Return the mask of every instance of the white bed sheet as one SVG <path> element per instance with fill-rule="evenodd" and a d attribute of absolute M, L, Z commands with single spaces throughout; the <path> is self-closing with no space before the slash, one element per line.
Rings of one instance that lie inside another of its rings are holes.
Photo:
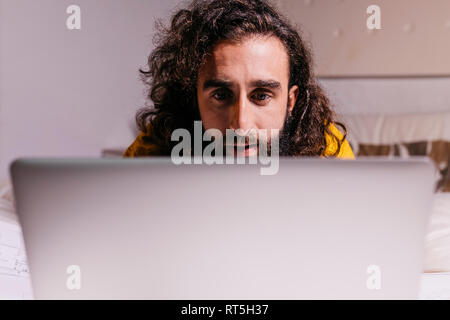
<path fill-rule="evenodd" d="M 0 299 L 32 299 L 32 289 L 28 269 L 23 241 L 21 229 L 14 211 L 13 198 L 11 184 L 7 181 L 0 181 Z"/>

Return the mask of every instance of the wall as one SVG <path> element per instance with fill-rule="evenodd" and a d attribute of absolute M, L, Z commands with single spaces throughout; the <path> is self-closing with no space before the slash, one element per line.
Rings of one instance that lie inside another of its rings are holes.
<path fill-rule="evenodd" d="M 316 73 L 322 76 L 344 76 L 427 75 L 450 75 L 450 1 L 444 0 L 278 0 L 282 9 L 297 25 L 303 29 L 306 37 L 311 41 L 316 57 Z M 366 21 L 369 16 L 366 12 L 369 5 L 378 5 L 381 10 L 381 29 L 369 32 Z"/>
<path fill-rule="evenodd" d="M 102 148 L 130 145 L 135 135 L 133 119 L 135 111 L 143 105 L 144 89 L 138 78 L 138 69 L 144 66 L 152 45 L 154 17 L 166 17 L 179 1 L 171 0 L 157 1 L 127 0 L 0 0 L 0 178 L 6 176 L 8 163 L 17 156 L 99 156 Z M 81 30 L 70 30 L 66 28 L 67 8 L 71 3 L 81 6 Z"/>

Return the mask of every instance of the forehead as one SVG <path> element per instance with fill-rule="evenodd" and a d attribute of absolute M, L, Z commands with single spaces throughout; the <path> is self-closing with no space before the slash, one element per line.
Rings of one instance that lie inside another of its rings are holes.
<path fill-rule="evenodd" d="M 289 78 L 289 59 L 285 48 L 283 44 L 277 37 L 271 36 L 253 36 L 245 38 L 239 42 L 229 41 L 223 41 L 216 45 L 212 54 L 208 56 L 203 67 L 199 71 L 199 80 L 205 80 L 211 78 L 224 78 L 228 80 L 265 80 L 270 79 L 277 80 L 281 82 L 287 82 Z"/>

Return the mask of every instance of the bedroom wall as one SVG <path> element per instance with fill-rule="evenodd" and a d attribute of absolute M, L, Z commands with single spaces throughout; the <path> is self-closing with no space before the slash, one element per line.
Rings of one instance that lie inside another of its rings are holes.
<path fill-rule="evenodd" d="M 450 1 L 445 0 L 288 0 L 278 0 L 283 11 L 304 30 L 304 34 L 312 43 L 316 57 L 316 73 L 322 76 L 332 76 L 355 75 L 359 76 L 390 75 L 450 75 L 450 40 Z M 377 5 L 380 9 L 381 30 L 368 30 L 366 21 L 371 14 L 367 14 L 367 8 L 371 5 Z"/>
<path fill-rule="evenodd" d="M 138 78 L 138 69 L 144 66 L 152 45 L 154 17 L 166 17 L 179 1 L 175 0 L 153 1 L 135 0 L 0 0 L 0 153 L 0 177 L 6 177 L 8 164 L 14 158 L 21 156 L 99 156 L 102 148 L 130 145 L 135 135 L 133 119 L 135 111 L 143 104 L 144 90 Z M 81 7 L 81 30 L 68 30 L 66 26 L 68 15 L 65 8 L 75 3 Z"/>

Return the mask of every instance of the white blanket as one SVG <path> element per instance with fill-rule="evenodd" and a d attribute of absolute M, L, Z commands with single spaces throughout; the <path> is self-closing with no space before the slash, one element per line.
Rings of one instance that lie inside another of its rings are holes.
<path fill-rule="evenodd" d="M 26 258 L 21 229 L 15 214 L 12 187 L 8 181 L 0 181 L 0 299 L 32 299 L 32 290 Z"/>

